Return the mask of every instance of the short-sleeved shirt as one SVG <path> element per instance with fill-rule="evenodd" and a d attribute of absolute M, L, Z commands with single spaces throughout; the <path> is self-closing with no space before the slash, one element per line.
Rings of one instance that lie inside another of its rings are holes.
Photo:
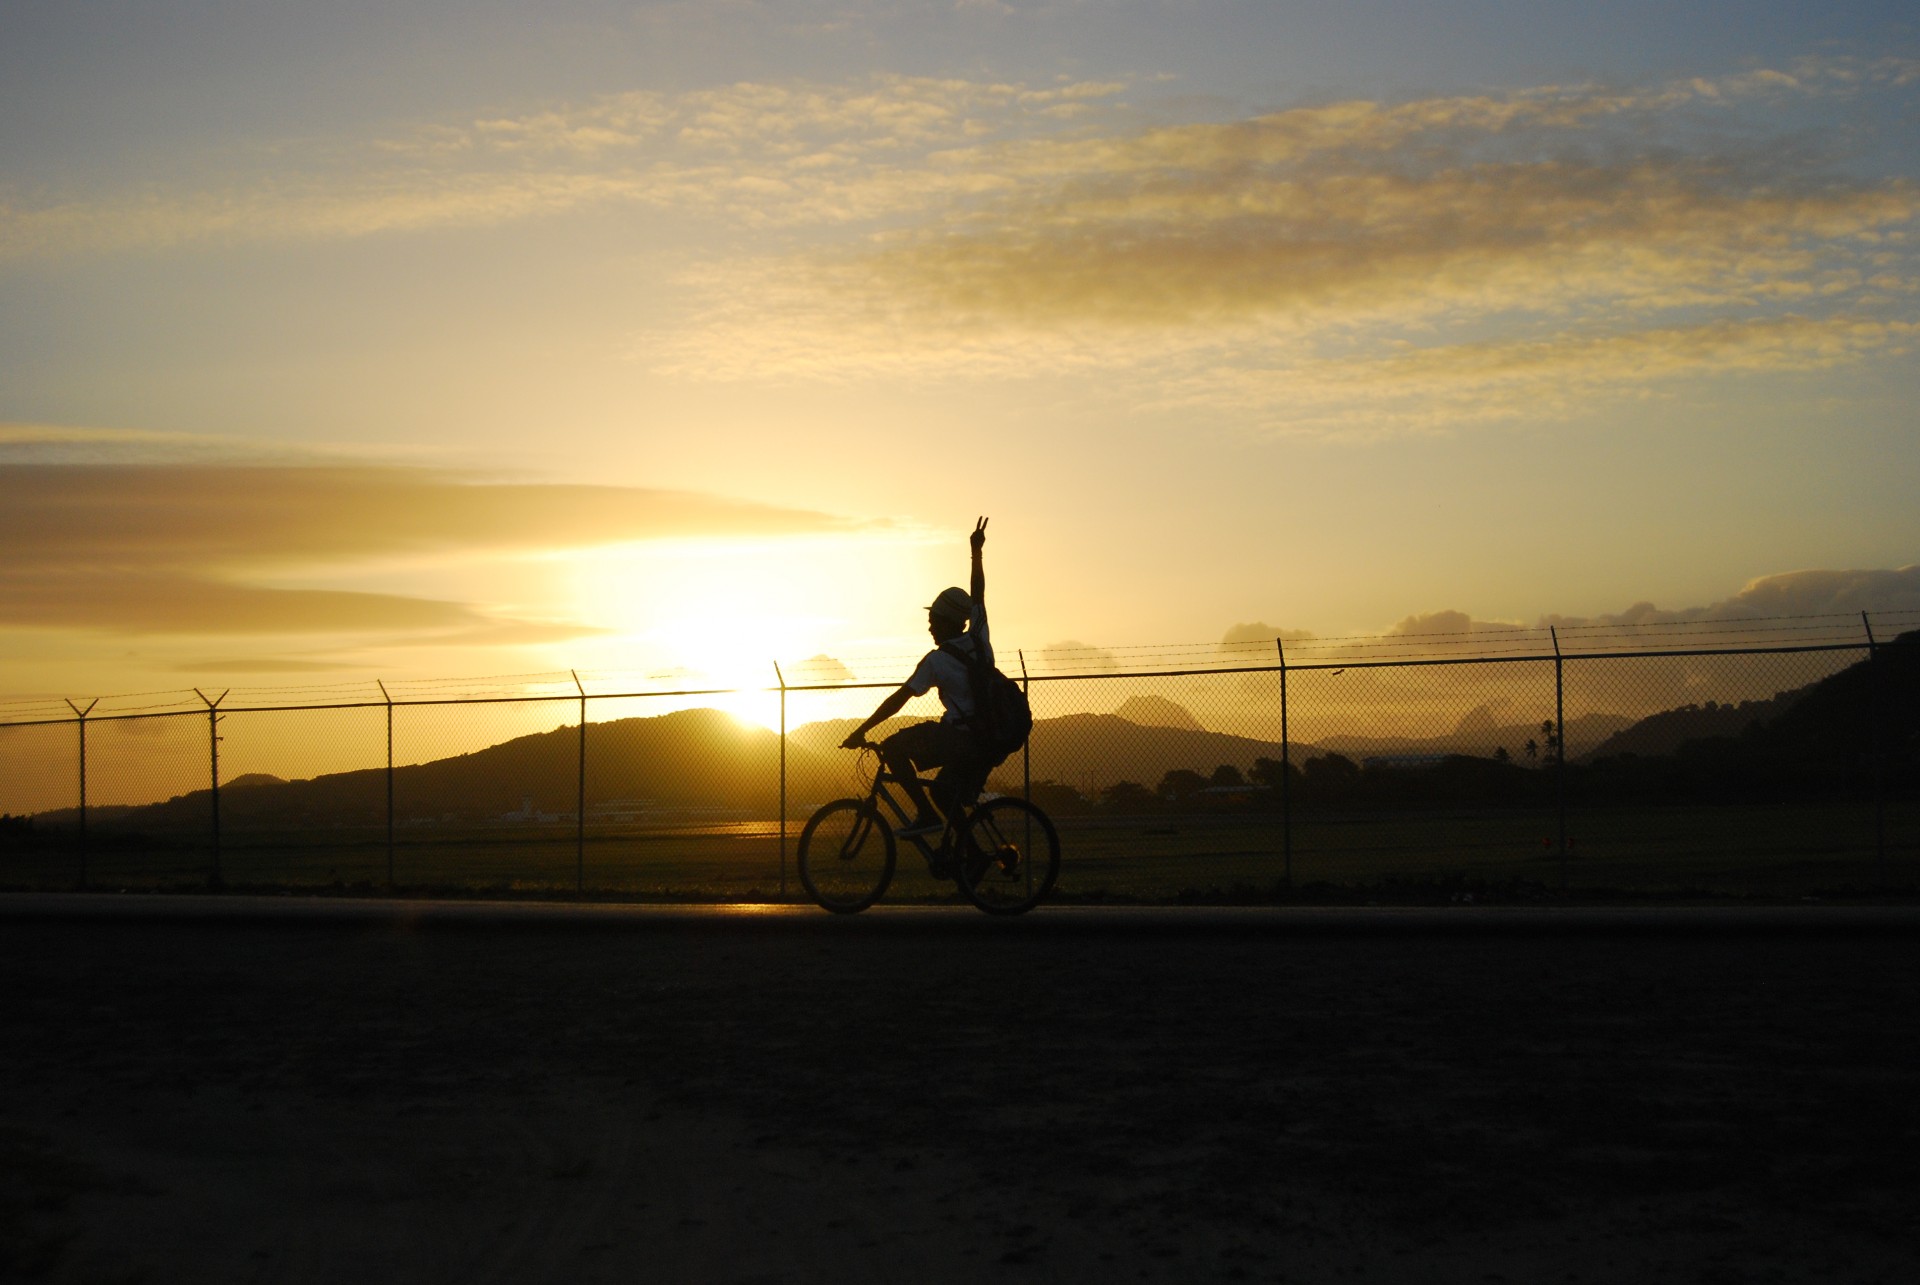
<path fill-rule="evenodd" d="M 973 715 L 975 707 L 968 664 L 956 651 L 972 659 L 978 655 L 976 635 L 971 630 L 926 653 L 904 685 L 917 696 L 936 689 L 945 711 L 941 721 L 949 724 L 965 721 Z M 985 661 L 989 666 L 993 663 L 990 643 L 987 645 Z"/>

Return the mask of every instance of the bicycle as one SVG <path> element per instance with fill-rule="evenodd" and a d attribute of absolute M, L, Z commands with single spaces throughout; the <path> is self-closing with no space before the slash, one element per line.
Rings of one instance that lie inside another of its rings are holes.
<path fill-rule="evenodd" d="M 957 821 L 947 819 L 935 845 L 929 846 L 927 835 L 906 835 L 936 873 L 949 867 L 961 892 L 974 905 L 988 914 L 1013 915 L 1030 910 L 1051 892 L 1059 873 L 1060 853 L 1057 832 L 1049 816 L 1026 800 L 1006 795 L 974 800 Z M 820 806 L 806 823 L 797 845 L 797 865 L 800 881 L 817 904 L 834 913 L 853 914 L 872 906 L 887 890 L 895 870 L 898 838 L 894 827 L 910 825 L 910 813 L 895 789 L 903 784 L 869 744 L 861 749 L 877 759 L 872 784 L 864 798 L 847 797 Z M 924 788 L 931 778 L 919 778 Z"/>

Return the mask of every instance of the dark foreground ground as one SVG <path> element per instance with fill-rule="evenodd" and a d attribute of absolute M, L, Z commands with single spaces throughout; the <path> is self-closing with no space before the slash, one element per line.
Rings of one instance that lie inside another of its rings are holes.
<path fill-rule="evenodd" d="M 955 914 L 796 918 L 311 916 L 290 918 L 49 920 L 0 911 L 0 1279 L 75 1281 L 732 1281 L 1079 1280 L 1911 1282 L 1920 1265 L 1920 945 L 1909 920 L 1489 919 L 1041 914 L 1011 925 Z"/>

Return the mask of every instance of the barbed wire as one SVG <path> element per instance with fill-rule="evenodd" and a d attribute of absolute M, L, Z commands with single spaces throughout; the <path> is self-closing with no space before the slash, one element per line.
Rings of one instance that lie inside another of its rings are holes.
<path fill-rule="evenodd" d="M 485 675 L 456 678 L 421 678 L 390 680 L 393 685 L 403 684 L 409 687 L 427 687 L 489 685 L 502 686 L 540 684 L 572 686 L 572 675 L 567 671 L 537 671 L 517 674 Z"/>
<path fill-rule="evenodd" d="M 1716 621 L 1691 622 L 1633 622 L 1605 625 L 1579 625 L 1561 627 L 1564 633 L 1610 633 L 1629 632 L 1646 629 L 1684 629 L 1692 633 L 1725 634 L 1754 632 L 1753 625 L 1763 623 L 1768 625 L 1764 632 L 1771 634 L 1803 632 L 1836 632 L 1840 627 L 1837 622 L 1815 625 L 1774 625 L 1770 622 Z M 1849 631 L 1854 637 L 1860 637 L 1859 621 L 1854 620 Z"/>
<path fill-rule="evenodd" d="M 1288 665 L 1333 663 L 1343 658 L 1376 663 L 1428 659 L 1493 661 L 1536 658 L 1550 653 L 1556 630 L 1565 656 L 1573 658 L 1600 638 L 1626 638 L 1642 644 L 1665 635 L 1676 644 L 1648 649 L 1646 655 L 1683 654 L 1680 643 L 1707 638 L 1739 638 L 1752 647 L 1815 645 L 1814 635 L 1824 635 L 1828 645 L 1867 647 L 1864 623 L 1857 613 L 1807 613 L 1738 619 L 1571 622 L 1549 626 L 1493 624 L 1431 632 L 1237 639 L 1230 641 L 997 648 L 1001 668 L 1012 674 L 1025 659 L 1027 672 L 1047 678 L 1121 676 L 1142 671 L 1177 670 L 1198 674 L 1232 668 L 1279 668 L 1284 653 Z M 783 674 L 788 687 L 864 686 L 904 677 L 925 653 L 854 653 L 769 662 L 766 683 L 719 680 L 690 669 L 547 671 L 452 677 L 357 680 L 226 688 L 218 699 L 222 710 L 299 706 L 325 708 L 328 696 L 361 696 L 344 704 L 492 700 L 554 701 L 586 697 L 602 699 L 690 692 L 777 691 Z M 88 718 L 206 712 L 208 699 L 191 688 L 72 698 L 81 704 L 94 701 Z M 64 695 L 23 694 L 0 698 L 0 725 L 75 720 L 78 716 Z M 1868 620 L 1894 626 L 1886 642 L 1906 623 L 1920 624 L 1920 608 L 1868 613 Z"/>
<path fill-rule="evenodd" d="M 204 700 L 196 693 L 189 691 L 175 694 L 174 699 L 137 705 L 122 704 L 124 698 L 115 696 L 104 696 L 100 698 L 98 707 L 93 711 L 92 717 L 102 717 L 108 714 L 128 714 L 175 710 L 186 712 L 204 712 L 206 706 Z M 153 693 L 160 696 L 166 693 Z"/>

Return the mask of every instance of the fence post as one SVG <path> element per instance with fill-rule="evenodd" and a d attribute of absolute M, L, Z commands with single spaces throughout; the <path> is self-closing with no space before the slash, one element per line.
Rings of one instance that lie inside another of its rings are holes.
<path fill-rule="evenodd" d="M 1280 799 L 1283 857 L 1283 879 L 1288 888 L 1292 886 L 1292 851 L 1290 797 L 1290 737 L 1289 733 L 1288 668 L 1284 652 L 1283 638 L 1275 637 L 1280 667 L 1281 735 L 1282 758 L 1281 762 Z"/>
<path fill-rule="evenodd" d="M 223 882 L 221 858 L 221 833 L 218 774 L 219 770 L 218 746 L 220 739 L 217 728 L 219 720 L 218 707 L 229 693 L 229 688 L 216 698 L 210 698 L 196 687 L 195 691 L 207 706 L 209 721 L 210 779 L 212 854 L 211 884 L 218 886 Z"/>
<path fill-rule="evenodd" d="M 1868 613 L 1863 610 L 1861 615 L 1867 638 L 1869 654 L 1869 744 L 1874 766 L 1875 853 L 1875 878 L 1884 887 L 1887 882 L 1885 855 L 1885 795 L 1884 694 L 1876 640 Z"/>
<path fill-rule="evenodd" d="M 576 821 L 576 895 L 584 894 L 584 849 L 587 697 L 576 671 L 569 669 L 579 695 L 579 710 L 577 762 Z"/>
<path fill-rule="evenodd" d="M 1031 804 L 1031 774 L 1030 751 L 1031 730 L 1022 743 L 1023 778 L 1022 789 L 1022 799 Z M 1023 851 L 1031 852 L 1033 847 L 1031 814 L 1023 811 L 1022 834 L 1021 842 Z M 1022 693 L 1027 696 L 1030 710 L 1030 679 L 1024 657 L 1024 649 L 1017 649 L 1016 653 L 1019 659 L 1022 673 Z M 1029 886 L 1031 886 L 1031 868 L 1030 863 L 1027 867 Z"/>
<path fill-rule="evenodd" d="M 97 696 L 82 708 L 69 698 L 65 701 L 76 714 L 78 733 L 78 887 L 82 889 L 88 887 L 87 782 L 87 748 L 86 725 L 87 715 L 98 702 Z"/>
<path fill-rule="evenodd" d="M 788 744 L 787 721 L 787 687 L 777 659 L 773 663 L 779 688 L 779 807 L 778 816 L 779 894 L 782 903 L 787 899 L 787 851 L 786 847 L 788 808 Z"/>
<path fill-rule="evenodd" d="M 1554 665 L 1556 696 L 1554 755 L 1557 825 L 1557 842 L 1562 891 L 1570 887 L 1569 854 L 1567 831 L 1566 776 L 1566 740 L 1564 710 L 1564 679 L 1563 658 L 1557 636 L 1557 629 L 1550 625 L 1549 630 L 1554 650 Z"/>
<path fill-rule="evenodd" d="M 1022 741 L 1023 775 L 1023 800 L 1031 802 L 1030 735 Z M 1022 675 L 1022 690 L 1031 707 L 1030 690 L 1030 678 L 1022 649 L 1017 649 Z"/>
<path fill-rule="evenodd" d="M 375 679 L 385 702 L 386 759 L 385 766 L 385 801 L 386 853 L 387 863 L 386 884 L 390 892 L 394 885 L 395 863 L 395 837 L 393 731 L 393 701 L 382 680 Z"/>

